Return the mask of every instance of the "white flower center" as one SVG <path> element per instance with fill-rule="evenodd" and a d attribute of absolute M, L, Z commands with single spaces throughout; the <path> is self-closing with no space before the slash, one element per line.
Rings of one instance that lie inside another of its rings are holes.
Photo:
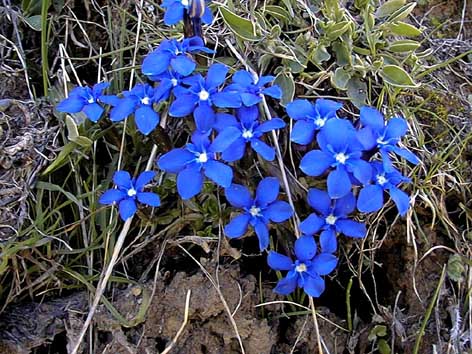
<path fill-rule="evenodd" d="M 337 217 L 332 214 L 328 215 L 330 216 L 327 216 L 325 220 L 327 224 L 332 225 L 334 225 L 337 219 Z"/>
<path fill-rule="evenodd" d="M 261 209 L 257 207 L 254 204 L 249 211 L 250 213 L 253 217 L 260 216 L 260 213 Z"/>
<path fill-rule="evenodd" d="M 325 125 L 325 120 L 321 118 L 317 118 L 315 121 L 315 124 L 319 127 L 321 128 L 322 127 Z"/>
<path fill-rule="evenodd" d="M 296 266 L 295 270 L 300 273 L 308 271 L 307 270 L 307 268 L 305 264 L 303 263 L 299 264 L 298 266 Z"/>
<path fill-rule="evenodd" d="M 377 144 L 382 145 L 384 145 L 388 143 L 381 138 L 379 138 L 376 140 Z"/>
<path fill-rule="evenodd" d="M 343 153 L 339 153 L 335 155 L 335 157 L 336 161 L 342 164 L 346 164 L 345 163 L 348 158 L 348 156 Z"/>
<path fill-rule="evenodd" d="M 141 103 L 145 105 L 149 105 L 150 101 L 149 97 L 146 96 L 141 99 Z"/>
<path fill-rule="evenodd" d="M 132 197 L 136 195 L 137 193 L 135 189 L 133 188 L 132 188 L 128 190 L 127 195 L 130 197 Z"/>
<path fill-rule="evenodd" d="M 386 176 L 380 175 L 376 175 L 376 179 L 378 184 L 380 185 L 384 185 L 388 180 L 384 177 Z"/>
<path fill-rule="evenodd" d="M 198 162 L 202 163 L 206 163 L 208 161 L 208 157 L 206 153 L 201 153 L 197 158 Z"/>
<path fill-rule="evenodd" d="M 91 104 L 95 103 L 95 100 L 91 95 L 88 100 L 88 103 Z"/>
<path fill-rule="evenodd" d="M 209 93 L 207 91 L 203 90 L 202 91 L 201 90 L 199 94 L 199 98 L 201 101 L 205 101 L 208 100 L 209 96 Z"/>
<path fill-rule="evenodd" d="M 177 86 L 178 82 L 178 80 L 174 78 L 170 80 L 172 81 L 171 82 L 174 87 Z"/>
<path fill-rule="evenodd" d="M 246 139 L 251 139 L 253 136 L 253 132 L 249 130 L 244 130 L 242 134 L 242 137 Z"/>
<path fill-rule="evenodd" d="M 186 7 L 190 6 L 189 5 L 189 0 L 181 0 L 182 5 Z"/>

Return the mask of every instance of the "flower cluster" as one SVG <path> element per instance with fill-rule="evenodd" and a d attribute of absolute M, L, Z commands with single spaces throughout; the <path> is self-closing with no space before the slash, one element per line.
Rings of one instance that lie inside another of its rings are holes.
<path fill-rule="evenodd" d="M 276 177 L 263 177 L 253 194 L 246 186 L 235 183 L 233 169 L 244 154 L 253 154 L 267 161 L 275 160 L 276 150 L 266 142 L 265 134 L 284 128 L 286 124 L 283 119 L 261 116 L 259 104 L 266 104 L 265 97 L 277 100 L 282 97 L 282 91 L 274 82 L 274 76 L 256 76 L 244 69 L 232 73 L 226 65 L 215 63 L 196 72 L 197 64 L 193 56 L 198 53 L 213 53 L 199 36 L 181 40 L 167 39 L 145 58 L 142 64 L 142 74 L 155 83 L 138 83 L 130 90 L 117 95 L 106 95 L 102 92 L 108 87 L 108 83 L 100 83 L 92 87 L 77 87 L 56 107 L 59 111 L 71 113 L 83 112 L 95 123 L 110 105 L 109 117 L 112 122 L 120 122 L 132 116 L 139 132 L 149 135 L 161 121 L 157 107 L 168 107 L 169 117 L 193 119 L 189 126 L 195 127 L 185 145 L 173 149 L 158 158 L 157 167 L 168 174 L 176 174 L 177 191 L 182 199 L 187 200 L 199 194 L 206 178 L 223 188 L 226 199 L 232 207 L 240 211 L 223 229 L 230 239 L 244 237 L 250 229 L 258 236 L 260 252 L 269 249 L 271 223 L 286 222 L 294 213 L 293 206 L 279 198 L 280 185 Z M 392 156 L 397 155 L 414 164 L 419 162 L 416 156 L 398 144 L 409 128 L 403 118 L 395 117 L 386 121 L 376 108 L 362 106 L 357 124 L 338 115 L 343 104 L 327 99 L 319 99 L 314 102 L 298 99 L 286 106 L 287 115 L 295 121 L 290 138 L 293 143 L 313 147 L 301 159 L 299 167 L 307 176 L 326 178 L 326 190 L 311 187 L 306 198 L 313 211 L 297 226 L 302 234 L 294 243 L 295 260 L 273 251 L 268 253 L 268 264 L 274 270 L 287 272 L 274 289 L 279 294 L 288 295 L 299 286 L 310 296 L 319 297 L 326 287 L 322 276 L 330 274 L 337 264 L 338 235 L 360 238 L 367 236 L 366 225 L 352 218 L 356 210 L 365 213 L 375 212 L 383 207 L 385 191 L 389 193 L 400 215 L 405 215 L 410 205 L 409 196 L 399 188 L 400 184 L 411 181 L 395 169 Z M 137 212 L 137 202 L 154 207 L 161 206 L 158 194 L 143 191 L 145 187 L 154 178 L 155 172 L 143 172 L 135 179 L 127 172 L 118 170 L 112 178 L 117 188 L 106 191 L 98 201 L 103 204 L 118 204 L 121 218 L 126 221 Z M 211 11 L 203 0 L 163 0 L 162 7 L 166 10 L 164 21 L 167 25 L 175 25 L 187 15 L 209 24 L 212 20 Z"/>

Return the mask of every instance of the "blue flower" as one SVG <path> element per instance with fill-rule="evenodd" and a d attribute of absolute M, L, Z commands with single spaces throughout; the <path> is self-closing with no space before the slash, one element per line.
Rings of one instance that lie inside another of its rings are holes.
<path fill-rule="evenodd" d="M 302 145 L 306 145 L 312 142 L 315 136 L 315 132 L 323 128 L 328 120 L 337 117 L 336 113 L 342 106 L 342 104 L 328 99 L 317 99 L 313 105 L 310 101 L 303 99 L 297 99 L 287 105 L 286 110 L 290 118 L 296 120 L 296 122 L 291 133 L 291 141 Z"/>
<path fill-rule="evenodd" d="M 371 179 L 371 168 L 370 164 L 362 159 L 363 145 L 357 140 L 357 133 L 350 121 L 335 118 L 327 121 L 323 129 L 317 136 L 317 140 L 321 150 L 313 150 L 307 153 L 302 159 L 300 165 L 300 169 L 309 176 L 318 176 L 322 174 L 331 167 L 335 169 L 329 173 L 327 180 L 327 187 L 329 196 L 334 199 L 343 197 L 351 191 L 351 174 L 361 183 L 365 184 Z"/>
<path fill-rule="evenodd" d="M 336 252 L 337 246 L 336 233 L 341 233 L 347 236 L 358 238 L 366 237 L 366 225 L 349 219 L 348 215 L 354 211 L 356 204 L 356 200 L 353 194 L 349 193 L 344 197 L 334 200 L 331 199 L 326 191 L 313 188 L 309 190 L 308 197 L 308 202 L 312 208 L 316 210 L 319 214 L 313 213 L 308 216 L 304 221 L 300 223 L 300 230 L 304 233 L 310 235 L 314 235 L 321 229 L 320 239 L 321 249 L 325 252 Z"/>
<path fill-rule="evenodd" d="M 174 92 L 176 98 L 169 108 L 169 115 L 175 117 L 184 117 L 193 112 L 195 123 L 199 132 L 206 133 L 211 130 L 215 122 L 215 113 L 212 106 L 224 108 L 237 108 L 241 106 L 241 100 L 239 94 L 232 92 L 219 92 L 219 88 L 224 82 L 228 71 L 228 67 L 222 64 L 211 65 L 205 78 L 198 74 L 183 80 L 184 83 L 190 85 L 189 89 L 184 89 Z"/>
<path fill-rule="evenodd" d="M 280 99 L 282 95 L 282 91 L 279 86 L 273 85 L 269 87 L 264 87 L 268 84 L 274 81 L 275 77 L 271 76 L 262 76 L 256 81 L 254 77 L 246 70 L 240 70 L 234 74 L 232 79 L 233 83 L 226 88 L 225 91 L 230 92 L 238 92 L 241 96 L 242 101 L 245 106 L 251 106 L 256 105 L 261 101 L 263 96 L 267 95 L 276 99 Z"/>
<path fill-rule="evenodd" d="M 294 263 L 291 258 L 273 251 L 269 252 L 268 259 L 268 264 L 272 269 L 280 271 L 284 270 L 288 271 L 287 275 L 277 283 L 274 292 L 283 295 L 287 295 L 291 293 L 298 287 L 304 289 L 305 293 L 312 297 L 318 297 L 325 291 L 325 284 L 324 279 L 320 276 L 327 275 L 333 271 L 337 264 L 337 258 L 333 255 L 329 253 L 323 253 L 317 254 L 317 246 L 313 236 L 303 235 L 295 242 L 294 252 L 297 258 Z"/>
<path fill-rule="evenodd" d="M 392 163 L 389 156 L 389 152 L 393 152 L 414 164 L 418 164 L 419 160 L 414 154 L 407 150 L 398 146 L 399 141 L 406 133 L 408 129 L 407 122 L 403 119 L 398 117 L 392 118 L 386 123 L 382 114 L 376 108 L 364 106 L 360 110 L 360 120 L 364 127 L 359 131 L 359 138 L 365 149 L 368 150 L 378 148 L 382 157 L 385 171 L 390 172 L 394 170 Z"/>
<path fill-rule="evenodd" d="M 251 107 L 240 107 L 236 112 L 238 119 L 231 115 L 226 113 L 217 113 L 214 128 L 218 131 L 223 131 L 230 127 L 234 127 L 238 129 L 237 138 L 222 154 L 222 159 L 231 162 L 241 159 L 243 156 L 248 142 L 252 149 L 258 153 L 264 159 L 270 161 L 274 160 L 275 156 L 275 152 L 274 148 L 268 145 L 260 139 L 265 133 L 282 128 L 286 125 L 281 118 L 276 118 L 260 123 L 258 119 L 259 113 L 257 106 Z"/>
<path fill-rule="evenodd" d="M 203 40 L 199 37 L 186 38 L 181 42 L 174 39 L 165 40 L 152 52 L 144 59 L 141 69 L 144 75 L 151 77 L 162 73 L 168 70 L 169 66 L 176 72 L 184 76 L 190 75 L 196 69 L 196 64 L 189 54 L 197 52 L 213 53 L 213 51 L 205 47 Z"/>
<path fill-rule="evenodd" d="M 149 79 L 156 82 L 159 82 L 159 84 L 155 89 L 155 96 L 157 101 L 163 101 L 167 100 L 170 96 L 171 92 L 179 92 L 179 90 L 183 90 L 184 88 L 182 85 L 185 77 L 176 72 L 172 70 L 168 70 L 160 74 L 151 76 L 150 75 Z"/>
<path fill-rule="evenodd" d="M 265 250 L 269 244 L 269 232 L 268 227 L 269 221 L 276 222 L 281 222 L 285 221 L 291 217 L 293 213 L 293 209 L 287 202 L 276 200 L 279 193 L 279 183 L 277 179 L 273 177 L 266 177 L 259 184 L 256 191 L 256 197 L 252 198 L 251 194 L 247 188 L 241 185 L 233 184 L 228 188 L 225 189 L 225 195 L 230 204 L 235 207 L 243 209 L 244 212 L 231 220 L 229 224 L 225 226 L 225 234 L 231 238 L 237 238 L 243 236 L 246 232 L 249 225 L 253 227 L 259 239 L 259 246 L 261 251 Z"/>
<path fill-rule="evenodd" d="M 160 157 L 158 164 L 161 169 L 167 172 L 173 173 L 177 173 L 177 189 L 180 196 L 184 199 L 189 199 L 196 195 L 201 191 L 203 185 L 204 175 L 218 185 L 227 188 L 232 184 L 233 174 L 232 168 L 217 160 L 216 159 L 216 153 L 225 150 L 234 140 L 235 130 L 227 130 L 218 135 L 211 144 L 207 135 L 195 133 L 192 136 L 192 143 L 188 143 L 184 148 L 180 148 L 174 149 Z"/>
<path fill-rule="evenodd" d="M 113 177 L 113 181 L 118 188 L 116 189 L 108 189 L 99 199 L 99 203 L 107 205 L 116 203 L 119 204 L 119 213 L 122 220 L 125 221 L 134 215 L 137 210 L 136 200 L 137 202 L 154 207 L 160 206 L 160 199 L 157 194 L 150 192 L 143 192 L 144 187 L 154 178 L 156 172 L 148 171 L 142 173 L 136 178 L 132 179 L 129 173 L 125 171 L 116 171 Z"/>
<path fill-rule="evenodd" d="M 406 182 L 406 183 L 410 182 L 410 179 L 402 175 L 401 173 L 394 169 L 390 172 L 385 171 L 383 164 L 378 162 L 372 162 L 373 170 L 373 174 L 372 179 L 375 183 L 364 186 L 363 190 L 361 189 L 358 197 L 357 206 L 358 210 L 362 212 L 375 212 L 382 208 L 384 204 L 384 191 L 388 191 L 392 199 L 396 204 L 398 211 L 401 216 L 405 215 L 409 208 L 410 199 L 408 195 L 396 187 L 401 183 Z"/>
<path fill-rule="evenodd" d="M 83 111 L 86 116 L 93 122 L 97 122 L 105 109 L 97 102 L 99 102 L 103 92 L 109 85 L 109 83 L 98 83 L 93 86 L 93 88 L 87 87 L 76 87 L 69 93 L 69 97 L 60 102 L 56 107 L 57 110 L 61 112 L 72 113 L 77 113 Z"/>
<path fill-rule="evenodd" d="M 167 25 L 173 25 L 183 20 L 185 10 L 189 13 L 191 2 L 197 0 L 164 0 L 161 6 L 166 10 L 164 17 L 164 23 Z M 205 24 L 211 24 L 213 20 L 213 16 L 210 8 L 206 5 L 203 15 L 200 20 Z"/>
<path fill-rule="evenodd" d="M 155 129 L 160 120 L 160 116 L 153 108 L 153 104 L 163 97 L 157 94 L 158 90 L 147 84 L 137 84 L 132 90 L 123 92 L 124 98 L 118 100 L 115 106 L 110 113 L 110 119 L 114 122 L 122 121 L 123 120 L 130 115 L 134 113 L 136 125 L 139 131 L 145 135 L 148 135 L 151 131 Z"/>

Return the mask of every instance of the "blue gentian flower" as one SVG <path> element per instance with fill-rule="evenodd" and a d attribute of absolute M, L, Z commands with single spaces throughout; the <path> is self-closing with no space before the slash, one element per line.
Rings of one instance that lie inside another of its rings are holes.
<path fill-rule="evenodd" d="M 349 193 L 352 185 L 351 180 L 351 173 L 360 183 L 367 184 L 371 177 L 371 168 L 370 164 L 362 159 L 363 145 L 357 140 L 357 133 L 350 121 L 335 118 L 327 121 L 323 129 L 317 136 L 317 140 L 321 150 L 313 150 L 307 153 L 302 159 L 300 165 L 300 169 L 309 176 L 318 176 L 322 174 L 331 167 L 335 169 L 329 173 L 327 180 L 327 185 L 328 193 L 333 199 L 342 197 Z"/>
<path fill-rule="evenodd" d="M 250 224 L 253 227 L 259 240 L 259 246 L 261 251 L 265 250 L 269 244 L 269 232 L 268 227 L 269 221 L 276 222 L 281 222 L 285 221 L 291 217 L 293 213 L 292 207 L 285 201 L 276 200 L 279 193 L 279 183 L 276 177 L 267 177 L 260 182 L 256 190 L 256 195 L 254 199 L 247 188 L 238 184 L 233 184 L 228 188 L 225 189 L 225 195 L 230 204 L 234 207 L 244 209 L 243 213 L 232 219 L 230 223 L 226 225 L 224 230 L 226 235 L 231 238 L 237 238 L 243 236 L 246 232 Z"/>
<path fill-rule="evenodd" d="M 268 145 L 260 139 L 265 133 L 285 127 L 285 123 L 282 119 L 276 118 L 260 123 L 258 119 L 259 117 L 259 111 L 257 106 L 247 107 L 244 106 L 236 110 L 238 119 L 231 115 L 226 113 L 217 113 L 214 128 L 218 131 L 222 131 L 230 127 L 235 127 L 239 130 L 237 139 L 222 153 L 222 157 L 225 161 L 232 162 L 241 159 L 243 156 L 248 142 L 252 149 L 258 153 L 264 159 L 270 161 L 274 160 L 275 156 L 275 152 L 274 148 Z"/>
<path fill-rule="evenodd" d="M 162 5 L 161 5 L 166 11 L 164 17 L 164 23 L 167 25 L 173 25 L 183 20 L 185 11 L 189 12 L 190 6 L 192 0 L 163 0 Z M 210 8 L 207 5 L 204 12 L 202 17 L 201 15 L 201 21 L 205 24 L 211 24 L 213 20 L 213 16 Z"/>
<path fill-rule="evenodd" d="M 268 259 L 268 264 L 272 269 L 280 271 L 284 270 L 288 272 L 286 276 L 277 283 L 274 292 L 283 295 L 287 295 L 291 293 L 298 287 L 303 289 L 305 293 L 312 297 L 318 297 L 325 291 L 325 284 L 324 279 L 320 276 L 327 275 L 333 271 L 337 264 L 337 259 L 333 254 L 327 253 L 323 253 L 317 254 L 317 246 L 313 237 L 308 235 L 303 235 L 296 240 L 294 249 L 296 258 L 295 263 L 291 258 L 273 251 L 269 252 Z"/>
<path fill-rule="evenodd" d="M 382 157 L 385 171 L 390 172 L 394 170 L 392 163 L 389 156 L 389 152 L 393 152 L 414 164 L 418 164 L 419 160 L 414 154 L 407 150 L 398 146 L 399 141 L 406 133 L 408 129 L 406 121 L 402 118 L 396 117 L 391 119 L 386 123 L 383 116 L 376 108 L 364 106 L 360 110 L 360 120 L 363 126 L 358 135 L 361 142 L 364 146 L 365 151 L 378 148 Z"/>
<path fill-rule="evenodd" d="M 167 172 L 173 173 L 177 173 L 177 189 L 180 196 L 184 199 L 189 199 L 201 192 L 205 175 L 207 177 L 218 185 L 226 188 L 231 185 L 233 177 L 233 171 L 230 167 L 216 159 L 216 153 L 224 151 L 234 140 L 236 131 L 228 129 L 220 134 L 211 143 L 207 135 L 203 134 L 194 133 L 191 139 L 192 143 L 188 143 L 184 148 L 180 148 L 174 149 L 160 157 L 158 164 L 161 169 Z"/>
<path fill-rule="evenodd" d="M 99 103 L 104 90 L 111 84 L 107 83 L 96 83 L 93 88 L 87 87 L 76 87 L 69 93 L 69 97 L 61 101 L 56 107 L 57 110 L 61 112 L 72 113 L 77 113 L 82 111 L 91 121 L 96 122 L 98 121 L 104 111 L 104 109 Z"/>
<path fill-rule="evenodd" d="M 356 200 L 353 194 L 349 193 L 345 196 L 336 200 L 332 200 L 326 191 L 313 188 L 308 191 L 308 202 L 311 207 L 316 210 L 319 214 L 313 213 L 308 216 L 304 221 L 300 223 L 300 230 L 304 233 L 310 235 L 314 235 L 321 229 L 320 239 L 321 249 L 325 252 L 336 252 L 337 246 L 336 233 L 341 233 L 347 236 L 358 238 L 363 238 L 366 234 L 366 226 L 362 223 L 354 221 L 348 218 L 348 215 L 354 211 L 356 204 Z"/>
<path fill-rule="evenodd" d="M 169 66 L 176 72 L 184 76 L 190 75 L 196 69 L 196 64 L 189 54 L 197 52 L 213 53 L 213 51 L 205 46 L 203 40 L 199 37 L 186 38 L 181 42 L 174 39 L 165 40 L 152 52 L 144 59 L 141 69 L 144 75 L 151 77 L 162 73 L 169 69 Z"/>
<path fill-rule="evenodd" d="M 144 187 L 154 178 L 156 172 L 148 171 L 142 173 L 136 178 L 131 178 L 130 174 L 126 171 L 116 171 L 113 177 L 114 184 L 119 188 L 115 189 L 108 189 L 99 199 L 99 203 L 107 205 L 115 203 L 119 204 L 119 213 L 122 220 L 125 221 L 134 215 L 137 210 L 136 200 L 137 202 L 154 207 L 160 206 L 160 199 L 157 194 L 150 192 L 143 192 Z"/>
<path fill-rule="evenodd" d="M 408 183 L 412 181 L 394 169 L 390 172 L 386 172 L 382 163 L 376 162 L 372 162 L 373 170 L 373 174 L 372 179 L 374 183 L 365 186 L 360 190 L 357 203 L 358 210 L 362 212 L 375 212 L 382 208 L 384 204 L 384 191 L 388 191 L 397 208 L 400 215 L 404 216 L 409 209 L 410 199 L 408 195 L 397 187 L 399 184 L 404 182 Z"/>
<path fill-rule="evenodd" d="M 168 99 L 173 91 L 179 92 L 177 91 L 184 89 L 182 85 L 185 77 L 176 72 L 172 70 L 168 70 L 158 75 L 153 75 L 148 78 L 153 81 L 160 83 L 155 89 L 155 95 L 158 101 L 164 101 Z"/>
<path fill-rule="evenodd" d="M 291 133 L 291 141 L 302 145 L 306 145 L 312 142 L 315 136 L 315 132 L 323 128 L 328 120 L 337 117 L 336 113 L 342 106 L 342 104 L 328 99 L 317 99 L 314 104 L 305 99 L 297 99 L 287 105 L 286 110 L 290 118 L 296 120 L 296 122 Z"/>
<path fill-rule="evenodd" d="M 160 120 L 160 116 L 153 108 L 153 104 L 158 102 L 159 99 L 162 99 L 161 94 L 159 91 L 148 84 L 136 84 L 132 90 L 123 92 L 124 98 L 119 99 L 116 103 L 115 107 L 110 111 L 110 119 L 114 122 L 122 121 L 123 120 L 130 115 L 134 113 L 136 125 L 139 131 L 145 135 L 147 135 L 156 128 Z"/>
<path fill-rule="evenodd" d="M 215 113 L 212 106 L 223 108 L 237 108 L 241 106 L 241 100 L 239 94 L 232 92 L 219 92 L 219 88 L 225 81 L 228 67 L 222 64 L 214 64 L 209 67 L 206 79 L 198 74 L 183 80 L 184 83 L 190 85 L 189 89 L 184 89 L 174 92 L 176 98 L 169 108 L 169 115 L 175 117 L 184 117 L 193 112 L 195 123 L 199 132 L 206 133 L 211 130 L 215 122 Z"/>
<path fill-rule="evenodd" d="M 224 90 L 228 92 L 237 92 L 241 95 L 242 103 L 246 106 L 251 106 L 256 105 L 261 102 L 264 95 L 267 95 L 276 99 L 280 99 L 282 96 L 282 89 L 277 85 L 273 85 L 269 87 L 264 87 L 275 80 L 275 76 L 261 76 L 257 81 L 247 70 L 241 70 L 234 73 L 232 80 L 233 84 L 230 85 Z"/>

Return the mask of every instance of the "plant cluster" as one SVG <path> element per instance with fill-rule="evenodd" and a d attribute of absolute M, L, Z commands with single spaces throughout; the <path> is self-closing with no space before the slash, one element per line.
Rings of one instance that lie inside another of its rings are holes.
<path fill-rule="evenodd" d="M 206 178 L 224 189 L 224 194 L 228 202 L 241 212 L 224 227 L 225 233 L 229 238 L 243 237 L 250 226 L 258 237 L 260 250 L 264 251 L 270 248 L 270 224 L 288 221 L 295 213 L 294 204 L 278 199 L 280 186 L 278 178 L 269 175 L 261 180 L 254 194 L 246 187 L 235 183 L 233 171 L 251 148 L 261 159 L 273 161 L 279 152 L 268 143 L 267 134 L 286 128 L 284 119 L 271 117 L 264 105 L 282 98 L 283 90 L 274 83 L 275 76 L 258 76 L 247 70 L 236 71 L 231 74 L 228 66 L 219 63 L 198 67 L 195 53 L 213 53 L 199 36 L 181 40 L 171 39 L 165 40 L 145 58 L 142 64 L 142 72 L 153 84 L 137 84 L 130 90 L 117 95 L 104 95 L 107 83 L 100 83 L 92 87 L 77 87 L 56 107 L 60 111 L 70 113 L 84 112 L 91 121 L 97 122 L 109 106 L 109 117 L 112 122 L 119 122 L 132 115 L 138 131 L 147 136 L 158 127 L 163 108 L 174 119 L 193 119 L 194 129 L 188 143 L 161 155 L 155 165 L 165 173 L 177 175 L 177 192 L 184 201 L 201 193 Z M 360 118 L 345 117 L 340 103 L 325 98 L 313 101 L 297 99 L 285 106 L 287 114 L 294 122 L 290 138 L 293 143 L 313 148 L 304 155 L 298 168 L 308 176 L 326 179 L 326 190 L 312 188 L 308 190 L 307 202 L 315 210 L 296 226 L 294 249 L 295 260 L 272 250 L 268 251 L 268 263 L 271 269 L 289 271 L 274 290 L 280 294 L 289 294 L 299 287 L 312 297 L 319 297 L 326 288 L 322 276 L 330 274 L 337 266 L 337 237 L 341 234 L 356 238 L 366 237 L 366 225 L 352 219 L 355 210 L 366 213 L 375 212 L 384 206 L 384 191 L 389 193 L 400 215 L 405 215 L 409 207 L 409 196 L 398 187 L 409 180 L 395 169 L 391 156 L 395 154 L 415 164 L 419 162 L 415 155 L 400 146 L 400 140 L 407 132 L 407 123 L 403 118 L 395 117 L 386 121 L 376 108 L 364 106 L 360 108 Z M 157 208 L 161 203 L 159 195 L 143 190 L 154 178 L 155 172 L 145 171 L 135 178 L 125 171 L 116 171 L 113 180 L 117 188 L 106 191 L 98 201 L 103 204 L 118 204 L 121 219 L 127 220 L 137 212 L 137 202 Z M 165 23 L 172 26 L 194 10 L 186 0 L 164 1 Z M 208 8 L 199 11 L 203 23 L 211 21 Z"/>

